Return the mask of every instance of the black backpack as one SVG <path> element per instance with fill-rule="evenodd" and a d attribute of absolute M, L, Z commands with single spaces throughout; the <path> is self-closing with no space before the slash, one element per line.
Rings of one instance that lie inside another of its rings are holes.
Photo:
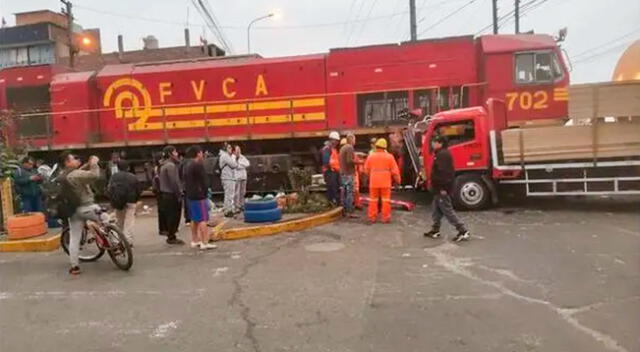
<path fill-rule="evenodd" d="M 81 200 L 67 179 L 67 172 L 62 172 L 53 178 L 53 176 L 42 184 L 42 189 L 45 200 L 45 208 L 49 216 L 60 219 L 66 219 L 70 218 L 81 204 Z"/>
<path fill-rule="evenodd" d="M 109 183 L 107 191 L 110 199 L 110 204 L 116 209 L 121 210 L 125 208 L 128 201 L 131 196 L 131 192 L 135 192 L 135 190 L 131 190 L 127 185 L 119 182 L 113 182 L 113 180 Z"/>

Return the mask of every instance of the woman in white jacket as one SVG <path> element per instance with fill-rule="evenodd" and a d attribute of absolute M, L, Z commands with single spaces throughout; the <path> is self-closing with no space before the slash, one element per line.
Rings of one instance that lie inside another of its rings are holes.
<path fill-rule="evenodd" d="M 236 145 L 235 148 L 235 155 L 237 159 L 237 167 L 234 171 L 235 175 L 235 205 L 238 211 L 244 210 L 244 205 L 246 192 L 247 178 L 247 169 L 250 165 L 250 163 L 246 157 L 242 154 L 240 146 Z"/>

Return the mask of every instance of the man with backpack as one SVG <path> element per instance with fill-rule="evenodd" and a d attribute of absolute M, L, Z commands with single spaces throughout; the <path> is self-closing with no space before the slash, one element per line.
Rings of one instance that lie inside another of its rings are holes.
<path fill-rule="evenodd" d="M 107 192 L 110 198 L 111 204 L 115 210 L 118 226 L 123 232 L 127 238 L 128 242 L 133 246 L 133 229 L 135 222 L 135 215 L 137 203 L 140 197 L 141 192 L 141 188 L 137 178 L 134 174 L 128 171 L 128 163 L 124 160 L 117 161 L 118 172 L 114 173 L 109 181 L 107 188 Z"/>
<path fill-rule="evenodd" d="M 95 202 L 94 196 L 91 186 L 100 176 L 100 169 L 98 165 L 99 159 L 97 156 L 91 156 L 86 164 L 82 166 L 80 160 L 74 155 L 69 152 L 64 152 L 60 157 L 60 164 L 64 166 L 64 169 L 58 177 L 62 185 L 61 194 L 65 201 L 58 209 L 58 216 L 62 218 L 68 218 L 69 222 L 70 235 L 69 246 L 69 255 L 71 267 L 69 273 L 73 275 L 80 275 L 79 260 L 79 250 L 83 229 L 87 220 L 100 221 L 100 207 Z"/>

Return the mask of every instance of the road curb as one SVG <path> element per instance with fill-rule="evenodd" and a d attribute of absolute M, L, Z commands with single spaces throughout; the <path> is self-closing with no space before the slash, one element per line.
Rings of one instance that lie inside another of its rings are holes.
<path fill-rule="evenodd" d="M 15 240 L 9 241 L 0 241 L 0 252 L 45 252 L 57 250 L 60 246 L 60 233 L 46 238 L 38 239 Z"/>
<path fill-rule="evenodd" d="M 342 217 L 342 206 L 323 213 L 313 215 L 298 219 L 286 221 L 279 223 L 264 225 L 228 229 L 222 230 L 219 234 L 220 238 L 224 240 L 233 240 L 244 239 L 254 237 L 258 237 L 275 235 L 284 232 L 300 231 L 332 222 Z"/>

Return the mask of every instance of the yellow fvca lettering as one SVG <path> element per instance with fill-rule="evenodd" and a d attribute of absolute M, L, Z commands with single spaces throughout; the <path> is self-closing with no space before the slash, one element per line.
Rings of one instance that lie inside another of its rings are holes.
<path fill-rule="evenodd" d="M 232 88 L 228 86 L 231 84 L 235 84 L 236 80 L 231 77 L 227 77 L 229 78 L 224 79 L 222 83 L 222 89 L 224 96 L 228 98 L 232 98 L 236 95 L 236 91 L 230 89 Z"/>
<path fill-rule="evenodd" d="M 257 78 L 256 83 L 255 96 L 264 95 L 268 95 L 268 91 L 267 88 L 266 83 L 262 74 L 259 74 Z"/>
<path fill-rule="evenodd" d="M 201 101 L 203 97 L 205 82 L 204 80 L 200 80 L 198 84 L 196 84 L 196 82 L 192 80 L 191 83 L 194 95 L 197 101 Z"/>

